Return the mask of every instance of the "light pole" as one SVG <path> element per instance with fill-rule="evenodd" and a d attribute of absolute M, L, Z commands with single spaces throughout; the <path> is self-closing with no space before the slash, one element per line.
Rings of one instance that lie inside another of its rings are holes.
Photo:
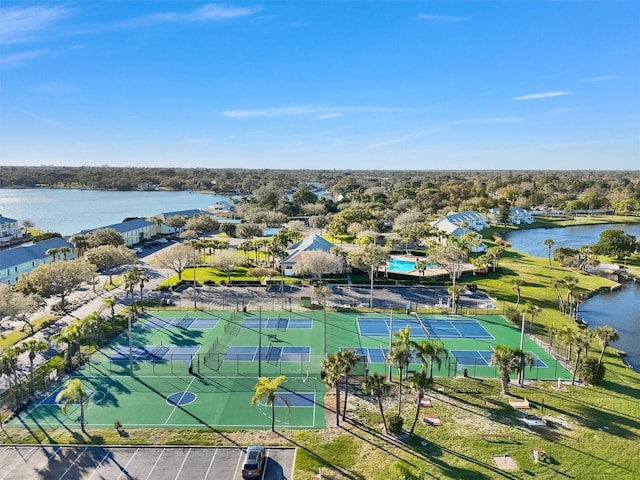
<path fill-rule="evenodd" d="M 132 346 L 132 318 L 131 320 L 132 315 L 132 311 L 130 308 L 128 316 L 128 335 L 129 357 L 129 361 L 130 375 L 133 376 L 133 369 Z"/>
<path fill-rule="evenodd" d="M 524 337 L 525 319 L 525 314 L 523 311 L 522 315 L 521 324 L 521 329 L 520 346 L 520 350 L 524 349 L 523 348 Z"/>
<path fill-rule="evenodd" d="M 323 298 L 323 315 L 324 335 L 324 352 L 326 356 L 327 350 L 327 333 L 326 312 L 326 299 Z"/>
<path fill-rule="evenodd" d="M 258 377 L 262 377 L 261 373 L 262 353 L 262 323 L 261 304 L 259 304 L 259 337 L 258 341 L 259 345 L 258 350 Z"/>
<path fill-rule="evenodd" d="M 393 310 L 391 310 L 390 317 L 389 339 L 389 353 L 391 353 L 393 342 Z M 392 367 L 391 362 L 387 362 L 389 363 L 389 380 L 391 383 L 392 379 Z"/>

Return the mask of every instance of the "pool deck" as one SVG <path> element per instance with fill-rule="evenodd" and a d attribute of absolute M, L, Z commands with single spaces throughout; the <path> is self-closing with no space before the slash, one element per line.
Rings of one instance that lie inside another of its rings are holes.
<path fill-rule="evenodd" d="M 441 268 L 435 268 L 427 268 L 422 276 L 427 277 L 437 276 L 444 275 L 448 275 L 448 273 L 445 269 Z M 410 261 L 414 262 L 417 260 L 426 259 L 426 257 L 417 257 L 413 255 L 392 255 L 391 257 L 399 260 Z M 395 274 L 410 275 L 410 276 L 419 277 L 422 275 L 416 270 L 414 269 L 408 272 L 388 271 Z M 470 263 L 468 263 L 463 266 L 463 271 L 466 272 L 475 270 L 475 266 Z"/>

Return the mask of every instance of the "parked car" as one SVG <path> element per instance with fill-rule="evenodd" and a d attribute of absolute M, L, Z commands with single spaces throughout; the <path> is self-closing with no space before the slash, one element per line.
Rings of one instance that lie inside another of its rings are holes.
<path fill-rule="evenodd" d="M 143 253 L 143 249 L 139 247 L 135 247 L 134 249 L 133 247 L 133 251 L 138 254 Z"/>
<path fill-rule="evenodd" d="M 159 242 L 161 244 L 165 244 L 169 243 L 168 239 L 163 237 L 164 238 L 160 238 L 156 241 Z"/>
<path fill-rule="evenodd" d="M 249 479 L 258 478 L 262 476 L 264 466 L 266 457 L 265 447 L 256 445 L 254 445 L 247 448 L 246 454 L 242 470 L 242 475 L 244 479 Z"/>

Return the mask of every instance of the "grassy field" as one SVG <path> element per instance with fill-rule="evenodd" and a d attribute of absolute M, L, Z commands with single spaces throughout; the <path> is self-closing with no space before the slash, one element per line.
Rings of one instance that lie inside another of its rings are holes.
<path fill-rule="evenodd" d="M 352 383 L 346 422 L 335 427 L 334 399 L 330 390 L 325 395 L 327 428 L 315 430 L 282 430 L 277 432 L 205 429 L 128 429 L 125 438 L 111 428 L 94 428 L 85 433 L 61 428 L 50 431 L 12 429 L 0 434 L 0 441 L 21 443 L 43 442 L 51 443 L 227 445 L 257 443 L 297 446 L 295 480 L 316 480 L 320 468 L 323 480 L 354 479 L 388 480 L 405 479 L 490 479 L 563 478 L 640 479 L 640 461 L 637 454 L 640 435 L 640 375 L 627 367 L 613 349 L 608 349 L 604 359 L 607 372 L 604 381 L 596 386 L 571 385 L 566 381 L 558 388 L 557 382 L 528 382 L 523 388 L 511 383 L 511 397 L 502 396 L 498 380 L 466 378 L 437 378 L 433 389 L 427 392 L 433 406 L 422 410 L 423 414 L 437 414 L 443 422 L 441 427 L 425 426 L 419 421 L 413 438 L 390 438 L 382 433 L 380 415 L 376 401 L 361 394 L 357 378 Z M 538 259 L 507 248 L 501 260 L 498 271 L 487 276 L 464 279 L 477 284 L 480 290 L 496 299 L 500 308 L 516 304 L 516 293 L 511 282 L 516 278 L 523 280 L 520 305 L 529 300 L 543 309 L 534 321 L 534 331 L 545 340 L 550 327 L 557 328 L 574 323 L 558 312 L 558 297 L 552 283 L 569 275 L 579 278 L 578 287 L 590 293 L 616 286 L 609 280 L 549 265 L 547 259 Z M 413 394 L 405 387 L 401 410 L 408 431 L 416 412 Z M 395 376 L 391 394 L 384 399 L 385 415 L 397 411 L 398 380 Z M 517 470 L 507 471 L 498 468 L 492 458 L 507 455 L 517 464 Z M 523 421 L 526 412 L 546 419 L 546 427 L 530 428 Z M 512 398 L 528 398 L 531 407 L 524 413 L 511 407 L 508 401 Z M 535 464 L 531 448 L 543 449 L 547 454 L 546 461 Z M 639 276 L 637 259 L 632 259 L 629 270 Z M 589 355 L 596 355 L 600 352 L 594 341 Z"/>

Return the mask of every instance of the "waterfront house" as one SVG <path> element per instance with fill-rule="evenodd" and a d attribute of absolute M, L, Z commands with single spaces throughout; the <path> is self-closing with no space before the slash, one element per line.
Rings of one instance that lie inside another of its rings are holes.
<path fill-rule="evenodd" d="M 95 230 L 102 229 L 114 229 L 124 237 L 124 245 L 128 247 L 153 238 L 158 232 L 158 225 L 152 221 L 141 219 L 133 219 L 127 221 L 98 228 L 89 230 L 82 230 L 81 234 L 85 235 Z"/>
<path fill-rule="evenodd" d="M 444 216 L 445 217 L 432 222 L 431 224 L 440 230 L 447 231 L 451 230 L 453 226 L 476 231 L 480 231 L 490 226 L 483 215 L 474 211 L 466 211 L 464 212 L 451 212 Z"/>
<path fill-rule="evenodd" d="M 523 208 L 519 207 L 510 207 L 509 210 L 508 224 L 515 225 L 526 224 L 530 224 L 534 222 L 531 212 Z M 498 208 L 492 208 L 487 211 L 487 218 L 493 223 L 499 223 L 500 209 Z"/>
<path fill-rule="evenodd" d="M 282 260 L 281 265 L 284 275 L 289 276 L 293 275 L 293 270 L 296 264 L 300 261 L 302 253 L 310 251 L 319 250 L 326 252 L 330 252 L 335 245 L 315 233 L 312 233 L 300 241 L 290 246 L 287 250 L 287 256 Z"/>
<path fill-rule="evenodd" d="M 25 245 L 0 251 L 0 282 L 11 285 L 15 284 L 21 274 L 25 274 L 29 273 L 36 267 L 42 264 L 75 259 L 75 251 L 73 245 L 60 237 L 54 237 L 49 239 L 34 243 L 29 245 Z M 61 254 L 57 252 L 62 248 L 70 249 Z"/>
<path fill-rule="evenodd" d="M 21 238 L 23 235 L 23 230 L 21 229 L 17 220 L 7 217 L 0 215 L 0 247 L 10 243 L 15 240 Z"/>

